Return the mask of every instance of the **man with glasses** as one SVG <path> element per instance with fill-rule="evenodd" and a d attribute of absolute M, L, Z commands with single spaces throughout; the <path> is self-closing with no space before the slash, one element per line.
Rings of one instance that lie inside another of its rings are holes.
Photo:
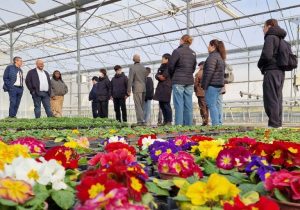
<path fill-rule="evenodd" d="M 21 68 L 23 63 L 22 58 L 20 57 L 14 57 L 13 60 L 13 64 L 6 67 L 3 78 L 4 83 L 3 88 L 5 92 L 8 92 L 9 96 L 10 105 L 9 106 L 9 118 L 16 118 L 16 117 L 20 103 L 23 93 L 23 72 Z"/>

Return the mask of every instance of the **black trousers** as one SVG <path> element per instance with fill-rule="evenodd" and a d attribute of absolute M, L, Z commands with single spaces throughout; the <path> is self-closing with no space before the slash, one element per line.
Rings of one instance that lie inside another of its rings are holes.
<path fill-rule="evenodd" d="M 98 110 L 98 117 L 103 118 L 108 118 L 108 101 L 99 101 Z"/>
<path fill-rule="evenodd" d="M 283 98 L 282 93 L 284 82 L 285 76 L 285 72 L 280 70 L 270 70 L 265 72 L 263 82 L 263 95 L 264 105 L 265 111 L 269 119 L 268 124 L 268 126 L 272 127 L 277 128 L 282 126 L 282 104 Z"/>
<path fill-rule="evenodd" d="M 122 118 L 123 122 L 127 122 L 127 116 L 126 103 L 126 99 L 124 98 L 114 98 L 113 100 L 114 104 L 114 108 L 116 115 L 116 120 L 119 120 L 117 121 L 122 122 L 121 119 L 121 110 L 122 112 Z"/>
<path fill-rule="evenodd" d="M 163 102 L 159 101 L 159 105 L 161 110 L 162 110 L 164 121 L 164 123 L 168 123 L 172 122 L 172 108 L 171 110 L 170 102 Z"/>
<path fill-rule="evenodd" d="M 99 102 L 92 101 L 92 110 L 93 118 L 97 118 L 98 116 L 98 110 Z"/>

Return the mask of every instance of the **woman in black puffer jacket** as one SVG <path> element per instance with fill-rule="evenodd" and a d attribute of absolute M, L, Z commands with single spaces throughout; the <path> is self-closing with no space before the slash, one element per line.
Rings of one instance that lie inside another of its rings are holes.
<path fill-rule="evenodd" d="M 180 40 L 180 46 L 176 49 L 173 52 L 170 59 L 168 69 L 169 67 L 169 74 L 172 81 L 173 101 L 174 106 L 175 110 L 175 125 L 192 125 L 193 121 L 193 103 L 192 98 L 194 90 L 194 79 L 193 74 L 196 68 L 197 63 L 196 58 L 196 54 L 190 47 L 193 41 L 192 37 L 188 35 L 183 35 Z"/>
<path fill-rule="evenodd" d="M 171 56 L 171 55 L 167 53 L 162 56 L 162 61 L 161 65 L 158 70 L 156 75 L 155 76 L 156 80 L 158 80 L 158 84 L 156 89 L 155 94 L 153 99 L 159 101 L 159 106 L 162 111 L 162 112 L 164 119 L 164 125 L 171 125 L 172 123 L 172 111 L 170 103 L 171 99 L 172 87 L 172 83 L 169 75 L 168 68 L 168 63 Z"/>
<path fill-rule="evenodd" d="M 103 118 L 108 118 L 108 104 L 111 97 L 111 86 L 110 81 L 106 74 L 107 74 L 107 71 L 104 69 L 100 69 L 100 75 L 98 83 L 93 87 L 94 91 L 92 90 L 95 93 L 96 99 L 99 103 L 98 110 L 98 117 Z"/>
<path fill-rule="evenodd" d="M 202 82 L 202 87 L 205 91 L 205 99 L 209 109 L 212 123 L 213 126 L 222 124 L 222 106 L 221 102 L 220 97 L 222 97 L 220 92 L 222 87 L 224 86 L 225 62 L 226 56 L 226 52 L 225 47 L 223 42 L 215 39 L 210 41 L 208 48 L 209 56 L 205 62 L 203 75 Z"/>

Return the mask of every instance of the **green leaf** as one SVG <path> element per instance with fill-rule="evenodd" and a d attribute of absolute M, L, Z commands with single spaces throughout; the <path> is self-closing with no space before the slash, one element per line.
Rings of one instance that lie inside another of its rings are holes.
<path fill-rule="evenodd" d="M 259 193 L 261 195 L 267 195 L 268 193 L 265 188 L 264 186 L 264 182 L 260 182 L 256 185 L 255 190 L 255 191 Z"/>
<path fill-rule="evenodd" d="M 154 201 L 154 198 L 151 193 L 147 193 L 143 195 L 142 198 L 142 203 L 147 206 L 150 206 L 148 205 Z"/>
<path fill-rule="evenodd" d="M 17 206 L 18 204 L 12 201 L 0 198 L 0 204 L 1 204 L 5 206 Z"/>
<path fill-rule="evenodd" d="M 64 141 L 66 139 L 63 137 L 59 137 L 55 138 L 54 142 L 56 142 L 56 143 Z"/>
<path fill-rule="evenodd" d="M 256 183 L 256 173 L 257 175 L 256 171 L 253 171 L 250 175 L 250 179 L 252 183 Z"/>
<path fill-rule="evenodd" d="M 274 196 L 275 194 L 276 199 L 280 200 L 278 201 L 288 202 L 288 199 L 280 192 L 281 191 L 276 188 L 274 191 Z"/>
<path fill-rule="evenodd" d="M 169 194 L 168 190 L 164 189 L 161 188 L 156 185 L 155 183 L 151 182 L 146 182 L 146 187 L 148 188 L 149 192 L 151 192 L 157 195 L 162 196 L 169 196 Z"/>
<path fill-rule="evenodd" d="M 184 195 L 178 195 L 172 199 L 174 199 L 174 200 L 182 202 L 188 202 L 191 200 L 189 198 Z"/>
<path fill-rule="evenodd" d="M 240 194 L 242 195 L 246 194 L 246 193 L 254 190 L 255 192 L 256 185 L 254 184 L 242 183 L 244 184 L 240 184 L 239 186 L 239 190 L 240 188 L 241 192 Z"/>
<path fill-rule="evenodd" d="M 163 189 L 170 190 L 172 189 L 172 185 L 173 187 L 174 185 L 172 180 L 164 180 L 156 179 L 155 182 L 156 185 L 157 183 L 157 186 Z"/>
<path fill-rule="evenodd" d="M 231 183 L 235 184 L 239 184 L 243 183 L 243 179 L 235 177 L 236 176 L 226 175 L 222 175 L 225 176 Z"/>
<path fill-rule="evenodd" d="M 190 184 L 194 184 L 195 182 L 199 181 L 199 179 L 198 175 L 194 175 L 189 177 L 188 176 L 187 180 Z"/>
<path fill-rule="evenodd" d="M 211 174 L 215 173 L 219 173 L 219 170 L 216 165 L 211 162 L 210 161 L 205 159 L 205 162 L 203 166 L 204 167 L 204 171 L 205 173 L 210 175 Z"/>
<path fill-rule="evenodd" d="M 233 172 L 237 172 L 237 170 L 235 167 L 234 169 L 228 170 L 220 169 L 220 173 L 222 174 L 229 175 L 233 173 Z"/>
<path fill-rule="evenodd" d="M 247 179 L 248 177 L 246 174 L 238 172 L 235 172 L 231 173 L 231 175 L 239 179 Z"/>
<path fill-rule="evenodd" d="M 87 157 L 81 157 L 78 162 L 79 165 L 87 165 L 88 162 Z"/>
<path fill-rule="evenodd" d="M 27 207 L 30 206 L 37 206 L 43 203 L 49 196 L 50 195 L 46 187 L 46 186 L 39 184 L 35 184 L 33 188 L 33 189 L 35 196 L 34 198 L 28 201 L 23 205 Z"/>
<path fill-rule="evenodd" d="M 258 202 L 260 198 L 259 197 L 259 193 L 255 191 L 250 191 L 246 193 L 241 197 L 243 198 L 241 198 L 243 203 L 248 206 L 248 205 Z"/>
<path fill-rule="evenodd" d="M 72 207 L 74 205 L 75 201 L 75 195 L 71 191 L 63 190 L 55 191 L 54 189 L 51 194 L 51 198 L 54 200 L 57 205 L 63 209 L 68 209 Z"/>
<path fill-rule="evenodd" d="M 152 159 L 149 157 L 147 157 L 146 160 L 148 165 L 151 165 L 152 163 Z"/>
<path fill-rule="evenodd" d="M 223 210 L 223 208 L 221 207 L 212 207 L 212 210 Z"/>

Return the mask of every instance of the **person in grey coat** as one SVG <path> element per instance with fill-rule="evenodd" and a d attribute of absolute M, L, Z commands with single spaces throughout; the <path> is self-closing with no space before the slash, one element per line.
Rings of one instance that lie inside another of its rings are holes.
<path fill-rule="evenodd" d="M 140 56 L 136 54 L 136 55 L 133 56 L 134 65 L 130 67 L 129 74 L 128 84 L 127 93 L 129 97 L 131 94 L 131 89 L 132 89 L 135 106 L 137 122 L 137 125 L 143 125 L 145 124 L 144 117 L 144 111 L 143 109 L 145 101 L 146 89 L 146 81 L 147 73 L 146 68 L 142 65 L 140 63 Z"/>
<path fill-rule="evenodd" d="M 68 90 L 68 88 L 67 86 L 62 79 L 62 77 L 60 71 L 56 70 L 53 73 L 51 81 L 51 96 L 50 103 L 52 112 L 54 117 L 62 117 L 62 110 L 64 98 L 64 95 L 67 94 Z"/>

